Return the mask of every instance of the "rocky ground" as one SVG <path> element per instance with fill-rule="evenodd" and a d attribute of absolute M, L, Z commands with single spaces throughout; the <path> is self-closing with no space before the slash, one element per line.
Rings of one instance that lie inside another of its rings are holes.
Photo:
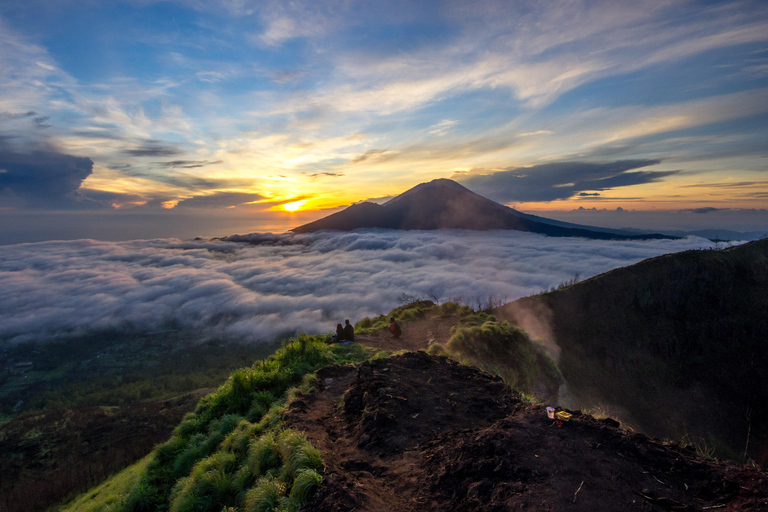
<path fill-rule="evenodd" d="M 304 431 L 312 443 L 322 450 L 326 466 L 324 484 L 306 511 L 481 511 L 642 510 L 647 511 L 768 510 L 768 476 L 757 469 L 704 459 L 691 450 L 663 443 L 622 428 L 611 418 L 601 421 L 575 411 L 571 420 L 560 425 L 547 417 L 545 406 L 526 403 L 507 388 L 500 379 L 440 357 L 415 352 L 369 362 L 356 367 L 331 367 L 320 370 L 317 389 L 293 402 L 285 416 L 291 427 Z"/>

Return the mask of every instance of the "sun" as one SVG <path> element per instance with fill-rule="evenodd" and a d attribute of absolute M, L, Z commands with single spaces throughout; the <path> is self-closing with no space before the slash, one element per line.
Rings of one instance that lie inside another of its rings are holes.
<path fill-rule="evenodd" d="M 301 201 L 297 201 L 288 203 L 281 205 L 283 209 L 290 212 L 294 212 L 300 210 L 305 202 L 307 201 L 303 200 L 299 200 Z"/>

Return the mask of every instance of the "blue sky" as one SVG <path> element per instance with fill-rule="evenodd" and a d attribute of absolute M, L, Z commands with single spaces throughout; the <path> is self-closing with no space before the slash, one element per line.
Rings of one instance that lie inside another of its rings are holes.
<path fill-rule="evenodd" d="M 205 236 L 235 231 L 283 230 L 364 199 L 391 197 L 423 181 L 444 177 L 456 179 L 479 192 L 523 210 L 566 217 L 574 210 L 669 212 L 668 223 L 681 210 L 711 208 L 701 225 L 718 224 L 718 212 L 728 212 L 729 228 L 755 230 L 768 223 L 768 5 L 763 1 L 717 2 L 675 1 L 593 2 L 409 2 L 131 1 L 5 0 L 0 9 L 0 218 L 50 238 L 50 220 L 55 217 L 60 238 L 66 229 L 95 238 L 118 239 L 142 233 L 135 225 L 167 226 L 169 236 L 186 236 L 205 218 Z"/>

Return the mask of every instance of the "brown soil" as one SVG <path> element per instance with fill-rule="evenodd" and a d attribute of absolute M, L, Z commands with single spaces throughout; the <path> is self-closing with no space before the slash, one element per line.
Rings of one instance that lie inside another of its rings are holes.
<path fill-rule="evenodd" d="M 149 453 L 156 444 L 166 440 L 185 413 L 192 411 L 201 397 L 214 389 L 201 389 L 168 400 L 135 403 L 122 407 L 82 407 L 21 416 L 0 427 L 0 512 L 20 512 L 44 510 L 65 498 L 87 489 Z"/>
<path fill-rule="evenodd" d="M 642 510 L 647 511 L 768 510 L 768 476 L 756 469 L 702 459 L 692 452 L 619 428 L 614 420 L 599 420 L 575 412 L 572 420 L 559 426 L 547 418 L 544 406 L 523 403 L 500 379 L 444 358 L 417 352 L 368 362 L 358 366 L 330 367 L 318 371 L 318 389 L 292 402 L 285 415 L 288 425 L 306 433 L 311 442 L 322 450 L 326 466 L 325 482 L 305 511 L 481 511 Z"/>

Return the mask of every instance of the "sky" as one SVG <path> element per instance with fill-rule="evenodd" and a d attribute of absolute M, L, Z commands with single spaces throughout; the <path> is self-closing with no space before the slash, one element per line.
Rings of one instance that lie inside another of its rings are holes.
<path fill-rule="evenodd" d="M 235 233 L 282 232 L 362 200 L 384 201 L 417 184 L 437 178 L 451 178 L 492 199 L 527 212 L 590 224 L 651 229 L 713 227 L 757 232 L 768 228 L 768 8 L 765 0 L 725 1 L 404 1 L 136 0 L 5 0 L 0 3 L 0 244 L 71 238 L 115 240 L 162 237 L 224 236 Z"/>
<path fill-rule="evenodd" d="M 492 296 L 505 302 L 544 291 L 578 276 L 582 279 L 654 256 L 677 251 L 713 247 L 709 240 L 693 237 L 663 240 L 609 241 L 554 237 L 513 231 L 468 232 L 461 230 L 412 231 L 370 230 L 345 233 L 339 232 L 256 234 L 229 240 L 196 240 L 164 239 L 111 242 L 91 240 L 55 241 L 0 246 L 0 343 L 22 343 L 109 329 L 142 333 L 173 328 L 189 332 L 188 342 L 212 337 L 264 343 L 295 332 L 328 333 L 347 318 L 355 323 L 365 317 L 383 314 L 400 305 L 400 295 L 443 301 L 454 300 L 475 306 L 478 298 L 484 303 Z"/>

